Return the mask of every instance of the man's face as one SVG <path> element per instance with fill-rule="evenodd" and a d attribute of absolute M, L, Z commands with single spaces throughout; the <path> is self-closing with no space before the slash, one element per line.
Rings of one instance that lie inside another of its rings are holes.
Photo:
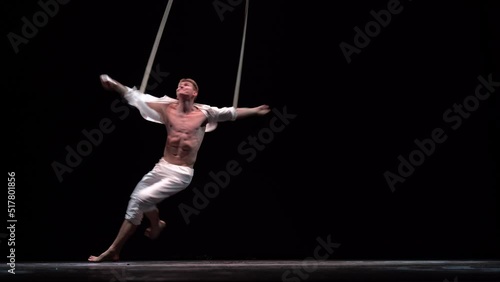
<path fill-rule="evenodd" d="M 181 96 L 186 96 L 185 98 L 198 95 L 194 88 L 194 86 L 191 82 L 187 81 L 182 81 L 181 83 L 180 81 L 176 90 L 177 96 L 183 95 Z"/>

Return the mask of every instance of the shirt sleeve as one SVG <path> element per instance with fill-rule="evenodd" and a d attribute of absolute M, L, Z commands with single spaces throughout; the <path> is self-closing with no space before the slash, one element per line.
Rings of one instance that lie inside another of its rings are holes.
<path fill-rule="evenodd" d="M 124 97 L 127 101 L 129 105 L 137 108 L 143 118 L 149 121 L 163 124 L 164 123 L 162 119 L 160 114 L 148 106 L 147 103 L 158 103 L 169 104 L 178 100 L 171 98 L 167 96 L 161 97 L 161 98 L 153 96 L 149 94 L 143 93 L 137 90 L 136 87 L 132 88 L 127 87 L 128 91 L 125 93 Z"/>
<path fill-rule="evenodd" d="M 208 120 L 206 128 L 206 132 L 212 131 L 216 129 L 218 122 L 231 121 L 236 120 L 237 116 L 236 107 L 220 107 L 222 108 L 206 105 L 195 104 L 202 110 L 202 112 L 206 115 Z"/>

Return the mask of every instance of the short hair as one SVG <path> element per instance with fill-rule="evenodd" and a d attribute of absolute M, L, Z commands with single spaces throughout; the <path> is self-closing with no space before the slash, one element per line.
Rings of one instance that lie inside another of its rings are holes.
<path fill-rule="evenodd" d="M 194 89 L 198 92 L 199 92 L 199 88 L 198 85 L 195 80 L 194 80 L 190 78 L 183 78 L 178 82 L 191 82 L 189 83 L 193 84 Z"/>

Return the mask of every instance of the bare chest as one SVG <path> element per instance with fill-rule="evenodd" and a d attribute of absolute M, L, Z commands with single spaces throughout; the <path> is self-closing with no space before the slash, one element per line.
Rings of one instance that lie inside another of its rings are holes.
<path fill-rule="evenodd" d="M 206 124 L 207 119 L 205 115 L 201 111 L 197 109 L 192 111 L 188 113 L 183 113 L 178 111 L 173 107 L 168 107 L 165 112 L 167 123 L 166 122 L 167 131 L 170 133 L 176 133 L 193 134 L 197 132 L 203 128 Z"/>

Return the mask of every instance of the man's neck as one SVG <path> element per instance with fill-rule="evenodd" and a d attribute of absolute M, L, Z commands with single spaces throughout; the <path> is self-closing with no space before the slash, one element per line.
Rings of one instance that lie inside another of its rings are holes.
<path fill-rule="evenodd" d="M 178 100 L 179 104 L 178 111 L 180 112 L 187 113 L 191 112 L 194 108 L 194 102 L 193 100 L 179 99 Z"/>

